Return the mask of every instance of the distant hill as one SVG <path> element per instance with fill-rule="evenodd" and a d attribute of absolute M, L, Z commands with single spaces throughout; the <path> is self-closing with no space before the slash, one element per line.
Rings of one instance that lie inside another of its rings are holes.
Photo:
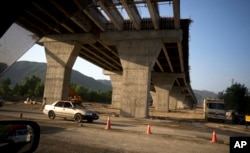
<path fill-rule="evenodd" d="M 45 80 L 46 71 L 47 67 L 46 63 L 42 63 L 25 61 L 19 61 L 15 63 L 2 75 L 1 79 L 9 77 L 11 79 L 11 83 L 13 87 L 16 84 L 20 84 L 23 79 L 27 77 L 32 77 L 30 76 L 34 75 L 38 77 L 44 82 Z M 112 90 L 112 86 L 111 85 L 109 80 L 96 80 L 93 78 L 87 76 L 75 70 L 72 70 L 71 79 L 71 81 L 88 89 L 99 90 Z"/>
<path fill-rule="evenodd" d="M 205 90 L 197 90 L 193 89 L 193 91 L 197 100 L 198 106 L 202 106 L 203 103 L 203 99 L 206 97 L 211 97 L 216 98 L 217 96 L 217 94 L 213 92 Z"/>
<path fill-rule="evenodd" d="M 42 63 L 25 61 L 19 61 L 15 63 L 3 74 L 3 75 L 0 79 L 0 80 L 9 77 L 11 80 L 12 86 L 16 85 L 14 84 L 20 84 L 22 80 L 26 77 L 29 77 L 33 75 L 38 76 L 44 83 L 47 66 L 46 63 Z M 93 78 L 87 76 L 75 70 L 72 70 L 71 79 L 71 81 L 88 89 L 99 90 L 112 90 L 112 86 L 110 80 L 96 80 Z M 193 90 L 198 102 L 198 105 L 202 105 L 202 100 L 203 102 L 204 97 L 217 97 L 217 94 L 213 92 L 205 90 Z"/>

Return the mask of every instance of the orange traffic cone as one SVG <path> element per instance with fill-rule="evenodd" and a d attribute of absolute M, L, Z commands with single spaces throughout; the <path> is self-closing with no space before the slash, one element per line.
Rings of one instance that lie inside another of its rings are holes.
<path fill-rule="evenodd" d="M 209 142 L 216 143 L 217 141 L 217 139 L 215 131 L 213 131 L 212 138 L 213 139 Z"/>
<path fill-rule="evenodd" d="M 152 134 L 150 124 L 148 124 L 146 134 Z"/>
<path fill-rule="evenodd" d="M 105 129 L 107 130 L 111 128 L 110 121 L 110 116 L 108 116 L 107 123 Z"/>

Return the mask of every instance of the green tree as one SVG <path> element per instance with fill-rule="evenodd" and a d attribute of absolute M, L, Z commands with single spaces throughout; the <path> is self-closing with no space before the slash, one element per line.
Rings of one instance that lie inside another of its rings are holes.
<path fill-rule="evenodd" d="M 104 91 L 99 93 L 100 99 L 99 98 L 100 102 L 108 103 L 111 103 L 112 91 Z"/>
<path fill-rule="evenodd" d="M 245 109 L 248 104 L 247 103 L 247 97 L 248 89 L 244 86 L 246 85 L 235 82 L 232 82 L 232 83 L 231 87 L 229 87 L 224 91 L 226 92 L 221 92 L 217 95 L 219 95 L 219 98 L 223 98 L 226 104 L 227 108 L 227 109 L 231 109 L 236 110 L 241 113 L 248 111 Z"/>
<path fill-rule="evenodd" d="M 41 97 L 43 96 L 44 84 L 42 83 L 40 78 L 34 75 L 32 76 L 30 77 L 32 78 L 27 77 L 25 78 L 19 88 L 19 91 L 21 96 L 34 97 Z"/>
<path fill-rule="evenodd" d="M 44 89 L 44 84 L 41 82 L 37 84 L 34 91 L 34 95 L 37 97 L 43 97 Z"/>
<path fill-rule="evenodd" d="M 74 89 L 81 98 L 85 101 L 90 102 L 94 102 L 109 103 L 111 102 L 112 92 L 113 91 L 103 91 L 97 90 L 99 91 L 83 88 L 85 87 L 76 84 L 72 82 L 70 83 L 70 87 Z"/>
<path fill-rule="evenodd" d="M 20 92 L 21 90 L 21 86 L 18 84 L 16 84 L 12 90 L 12 94 L 16 96 L 21 96 Z"/>
<path fill-rule="evenodd" d="M 10 86 L 11 82 L 10 78 L 6 78 L 0 81 L 0 95 L 7 95 L 11 93 L 11 89 Z"/>

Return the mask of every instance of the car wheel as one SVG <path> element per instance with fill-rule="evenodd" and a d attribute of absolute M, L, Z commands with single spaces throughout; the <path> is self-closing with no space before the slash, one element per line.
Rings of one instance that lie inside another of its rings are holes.
<path fill-rule="evenodd" d="M 82 115 L 80 114 L 76 114 L 74 118 L 76 120 L 74 121 L 80 123 L 82 120 Z"/>
<path fill-rule="evenodd" d="M 93 119 L 87 119 L 87 122 L 92 123 L 93 121 Z"/>
<path fill-rule="evenodd" d="M 53 111 L 49 111 L 48 115 L 49 119 L 54 119 L 55 117 L 55 113 Z"/>

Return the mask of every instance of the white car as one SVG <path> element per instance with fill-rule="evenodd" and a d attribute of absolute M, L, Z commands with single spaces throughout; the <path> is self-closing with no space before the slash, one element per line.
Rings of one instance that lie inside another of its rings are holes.
<path fill-rule="evenodd" d="M 64 101 L 60 100 L 62 101 L 57 101 L 51 104 L 46 104 L 43 110 L 44 115 L 45 114 L 48 115 L 49 119 L 53 119 L 56 117 L 67 118 L 71 118 L 75 120 L 75 121 L 79 123 L 83 120 L 87 120 L 89 122 L 93 122 L 93 120 L 97 120 L 99 119 L 99 115 L 95 112 L 90 110 L 85 109 L 85 107 L 78 102 Z"/>
<path fill-rule="evenodd" d="M 15 143 L 26 142 L 30 142 L 31 140 L 31 133 L 26 129 L 20 129 L 16 130 L 12 136 L 9 136 L 8 141 L 11 143 Z"/>

